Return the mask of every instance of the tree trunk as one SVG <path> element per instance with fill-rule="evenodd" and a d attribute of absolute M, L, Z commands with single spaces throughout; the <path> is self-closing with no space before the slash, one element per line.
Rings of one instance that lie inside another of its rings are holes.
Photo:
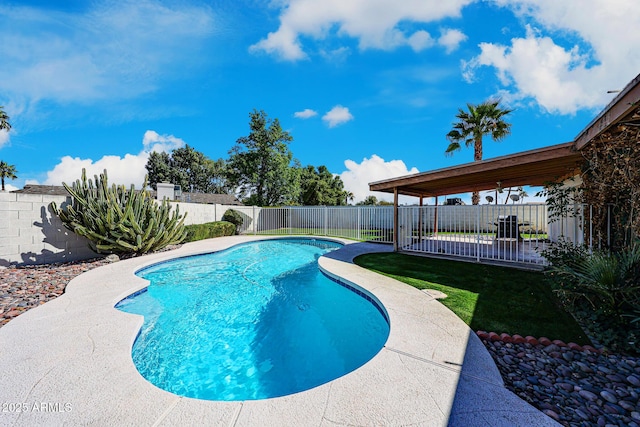
<path fill-rule="evenodd" d="M 480 195 L 478 191 L 474 191 L 472 194 L 472 204 L 474 205 L 478 205 L 480 201 Z"/>

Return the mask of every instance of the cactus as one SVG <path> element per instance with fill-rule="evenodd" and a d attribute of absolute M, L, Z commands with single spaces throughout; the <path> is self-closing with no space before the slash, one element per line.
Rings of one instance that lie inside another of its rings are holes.
<path fill-rule="evenodd" d="M 125 254 L 129 253 L 142 254 L 161 249 L 169 245 L 181 242 L 186 236 L 184 221 L 186 214 L 180 215 L 178 205 L 174 211 L 165 199 L 159 204 L 154 201 L 146 189 L 148 184 L 146 176 L 142 191 L 135 191 L 133 184 L 128 191 L 124 186 L 108 185 L 107 170 L 99 176 L 94 176 L 94 182 L 86 179 L 86 170 L 83 169 L 81 178 L 70 186 L 62 183 L 72 199 L 71 203 L 60 208 L 52 201 L 51 208 L 61 219 L 66 228 L 88 239 L 91 249 L 98 253 L 110 253 Z"/>

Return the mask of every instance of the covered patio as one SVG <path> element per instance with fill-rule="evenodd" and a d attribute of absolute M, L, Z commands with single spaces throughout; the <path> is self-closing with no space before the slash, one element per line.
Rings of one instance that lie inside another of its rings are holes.
<path fill-rule="evenodd" d="M 474 258 L 479 262 L 486 259 L 511 262 L 542 263 L 539 252 L 550 239 L 539 224 L 535 227 L 527 217 L 527 206 L 536 211 L 535 217 L 540 218 L 539 210 L 545 208 L 544 221 L 548 224 L 545 205 L 502 205 L 504 209 L 485 212 L 493 205 L 461 206 L 438 206 L 438 197 L 442 196 L 523 186 L 543 186 L 548 183 L 564 181 L 579 174 L 584 161 L 581 150 L 595 139 L 626 126 L 640 126 L 640 74 L 626 86 L 601 113 L 578 134 L 574 141 L 466 164 L 369 183 L 370 190 L 394 194 L 393 221 L 393 243 L 395 251 L 423 252 L 435 255 L 458 255 L 469 258 Z M 441 233 L 442 216 L 450 208 L 474 211 L 464 213 L 463 226 L 457 232 Z M 530 226 L 526 238 L 517 237 L 513 239 L 500 239 L 498 232 L 500 220 L 511 216 L 519 228 Z M 419 205 L 414 207 L 399 206 L 399 195 L 418 197 Z M 574 218 L 572 227 L 575 231 L 584 227 L 579 221 L 585 219 L 583 214 L 581 218 Z M 424 206 L 424 199 L 435 197 L 435 206 Z M 431 217 L 431 229 L 423 223 Z M 488 231 L 493 231 L 494 238 L 490 238 Z"/>
<path fill-rule="evenodd" d="M 438 205 L 439 196 L 520 186 L 542 186 L 549 182 L 561 181 L 578 173 L 583 158 L 571 142 L 557 145 L 437 170 L 371 183 L 370 190 L 394 193 L 394 250 L 470 258 L 478 261 L 519 263 L 526 265 L 541 265 L 545 262 L 538 251 L 548 242 L 546 206 L 540 204 L 456 206 Z M 400 194 L 419 198 L 419 206 L 399 206 L 398 201 Z M 425 198 L 435 197 L 436 205 L 424 206 Z"/>

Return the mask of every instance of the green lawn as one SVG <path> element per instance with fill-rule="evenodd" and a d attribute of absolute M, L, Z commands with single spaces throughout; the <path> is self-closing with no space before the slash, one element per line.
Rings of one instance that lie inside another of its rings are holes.
<path fill-rule="evenodd" d="M 354 262 L 358 265 L 391 277 L 420 289 L 430 288 L 443 292 L 449 296 L 440 301 L 455 313 L 475 331 L 482 330 L 526 336 L 544 337 L 582 344 L 590 344 L 588 339 L 571 315 L 563 310 L 551 291 L 543 273 L 519 270 L 511 268 L 430 258 L 394 253 L 380 253 L 358 256 Z"/>

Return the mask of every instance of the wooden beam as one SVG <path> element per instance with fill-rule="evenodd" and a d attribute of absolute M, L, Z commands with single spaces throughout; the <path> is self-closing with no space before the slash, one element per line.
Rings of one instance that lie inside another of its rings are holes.
<path fill-rule="evenodd" d="M 538 186 L 574 173 L 582 161 L 582 156 L 572 148 L 572 142 L 493 159 L 470 163 L 454 167 L 371 183 L 369 188 L 373 191 L 391 192 L 397 190 L 400 194 L 425 196 L 430 197 L 440 195 L 455 194 L 493 189 L 498 181 L 502 182 L 504 187 L 529 185 Z"/>
<path fill-rule="evenodd" d="M 398 190 L 396 187 L 394 190 L 394 198 L 393 221 L 393 243 L 394 251 L 397 252 L 399 247 L 399 240 L 398 236 L 399 226 L 399 220 L 398 215 L 399 211 L 398 207 L 399 199 L 399 195 Z"/>

